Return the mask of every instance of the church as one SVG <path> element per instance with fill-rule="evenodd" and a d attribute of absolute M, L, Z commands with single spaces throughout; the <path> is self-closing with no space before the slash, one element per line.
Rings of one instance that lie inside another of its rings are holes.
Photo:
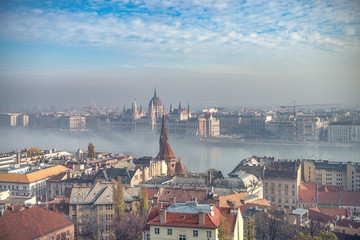
<path fill-rule="evenodd" d="M 160 136 L 159 143 L 159 152 L 155 158 L 145 158 L 135 159 L 134 164 L 141 169 L 141 176 L 143 183 L 155 177 L 162 176 L 186 176 L 187 172 L 184 166 L 179 159 L 177 159 L 169 143 L 166 127 L 165 119 L 165 115 L 163 115 L 162 120 Z"/>

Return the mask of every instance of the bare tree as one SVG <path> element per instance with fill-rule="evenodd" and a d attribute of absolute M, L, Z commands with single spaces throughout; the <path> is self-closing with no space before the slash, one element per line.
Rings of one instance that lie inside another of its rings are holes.
<path fill-rule="evenodd" d="M 115 219 L 114 226 L 114 230 L 116 239 L 119 240 L 127 239 L 136 240 L 141 240 L 142 238 L 142 226 L 144 221 L 144 217 L 140 216 L 140 215 L 127 212 L 126 212 L 122 215 L 121 219 Z"/>
<path fill-rule="evenodd" d="M 274 209 L 267 212 L 258 213 L 255 217 L 257 239 L 270 240 L 282 239 L 283 240 L 292 240 L 297 233 L 305 230 L 300 227 L 296 225 L 289 224 L 287 221 L 285 211 L 278 209 Z"/>
<path fill-rule="evenodd" d="M 84 208 L 81 211 L 81 216 L 77 224 L 78 226 L 79 231 L 77 235 L 78 240 L 79 239 L 101 240 L 103 239 L 103 235 L 106 231 L 106 227 L 110 228 L 108 227 L 113 224 L 106 226 L 106 222 L 102 219 L 98 219 L 99 216 L 98 216 L 95 208 L 88 206 L 90 207 Z"/>

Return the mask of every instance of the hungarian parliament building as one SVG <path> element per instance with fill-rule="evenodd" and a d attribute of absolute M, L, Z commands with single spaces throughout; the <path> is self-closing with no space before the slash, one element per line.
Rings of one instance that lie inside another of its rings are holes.
<path fill-rule="evenodd" d="M 181 108 L 181 103 L 175 110 L 170 104 L 170 109 L 166 111 L 160 99 L 158 98 L 155 89 L 154 95 L 149 102 L 147 112 L 140 108 L 139 110 L 135 101 L 130 109 L 123 109 L 122 113 L 118 116 L 108 115 L 99 119 L 99 128 L 103 130 L 108 130 L 116 132 L 125 133 L 150 134 L 160 134 L 162 117 L 165 114 L 166 118 L 167 131 L 169 135 L 174 135 L 182 137 L 208 137 L 220 135 L 220 124 L 218 119 L 209 114 L 208 115 L 194 116 L 191 114 L 190 105 L 186 108 Z"/>

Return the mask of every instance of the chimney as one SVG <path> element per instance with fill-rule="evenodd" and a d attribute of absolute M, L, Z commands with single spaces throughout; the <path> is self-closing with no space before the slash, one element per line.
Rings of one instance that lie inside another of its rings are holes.
<path fill-rule="evenodd" d="M 214 214 L 214 205 L 212 204 L 210 204 L 210 214 L 213 218 Z"/>
<path fill-rule="evenodd" d="M 153 205 L 156 206 L 158 205 L 158 198 L 157 194 L 154 194 L 153 198 L 152 202 L 153 200 Z"/>
<path fill-rule="evenodd" d="M 215 206 L 220 209 L 220 198 L 218 196 L 214 199 L 215 201 Z"/>
<path fill-rule="evenodd" d="M 199 211 L 199 225 L 205 225 L 205 212 L 201 211 L 200 213 Z"/>
<path fill-rule="evenodd" d="M 166 223 L 166 210 L 165 209 L 161 209 L 160 212 L 160 223 Z"/>
<path fill-rule="evenodd" d="M 170 197 L 170 201 L 169 204 L 171 205 L 176 202 L 176 197 Z"/>

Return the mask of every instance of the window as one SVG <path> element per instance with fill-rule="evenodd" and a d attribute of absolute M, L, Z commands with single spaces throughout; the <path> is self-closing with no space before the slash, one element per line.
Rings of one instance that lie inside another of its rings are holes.
<path fill-rule="evenodd" d="M 285 184 L 285 189 L 288 189 L 288 184 Z"/>
<path fill-rule="evenodd" d="M 150 240 L 150 234 L 147 234 L 146 236 L 146 240 Z"/>
<path fill-rule="evenodd" d="M 281 195 L 281 191 L 282 190 L 278 189 L 278 195 Z"/>
<path fill-rule="evenodd" d="M 73 211 L 76 211 L 76 205 L 73 205 L 72 208 Z"/>
<path fill-rule="evenodd" d="M 288 190 L 285 190 L 285 195 L 288 195 Z"/>
<path fill-rule="evenodd" d="M 281 203 L 281 198 L 279 198 L 279 203 Z"/>
<path fill-rule="evenodd" d="M 292 184 L 292 189 L 295 189 L 295 184 Z"/>
<path fill-rule="evenodd" d="M 198 230 L 193 230 L 193 237 L 198 237 Z"/>
<path fill-rule="evenodd" d="M 285 197 L 285 203 L 288 203 L 289 202 L 287 197 L 286 199 Z"/>
<path fill-rule="evenodd" d="M 265 191 L 265 194 L 268 194 L 268 189 L 266 187 Z"/>
<path fill-rule="evenodd" d="M 155 233 L 156 235 L 160 234 L 160 229 L 159 228 L 155 228 Z"/>
<path fill-rule="evenodd" d="M 278 187 L 281 188 L 281 184 L 278 184 Z"/>
<path fill-rule="evenodd" d="M 207 238 L 211 238 L 211 231 L 206 231 Z"/>
<path fill-rule="evenodd" d="M 265 187 L 269 186 L 268 185 L 267 181 L 265 184 Z"/>
<path fill-rule="evenodd" d="M 273 188 L 271 191 L 271 194 L 275 194 L 275 190 Z"/>
<path fill-rule="evenodd" d="M 172 229 L 167 229 L 167 235 L 172 235 Z"/>
<path fill-rule="evenodd" d="M 275 202 L 275 198 L 273 197 L 271 197 L 271 201 L 274 202 Z"/>
<path fill-rule="evenodd" d="M 186 235 L 179 235 L 179 240 L 186 240 Z"/>
<path fill-rule="evenodd" d="M 275 185 L 274 183 L 271 183 L 271 186 L 272 188 L 276 186 Z"/>

